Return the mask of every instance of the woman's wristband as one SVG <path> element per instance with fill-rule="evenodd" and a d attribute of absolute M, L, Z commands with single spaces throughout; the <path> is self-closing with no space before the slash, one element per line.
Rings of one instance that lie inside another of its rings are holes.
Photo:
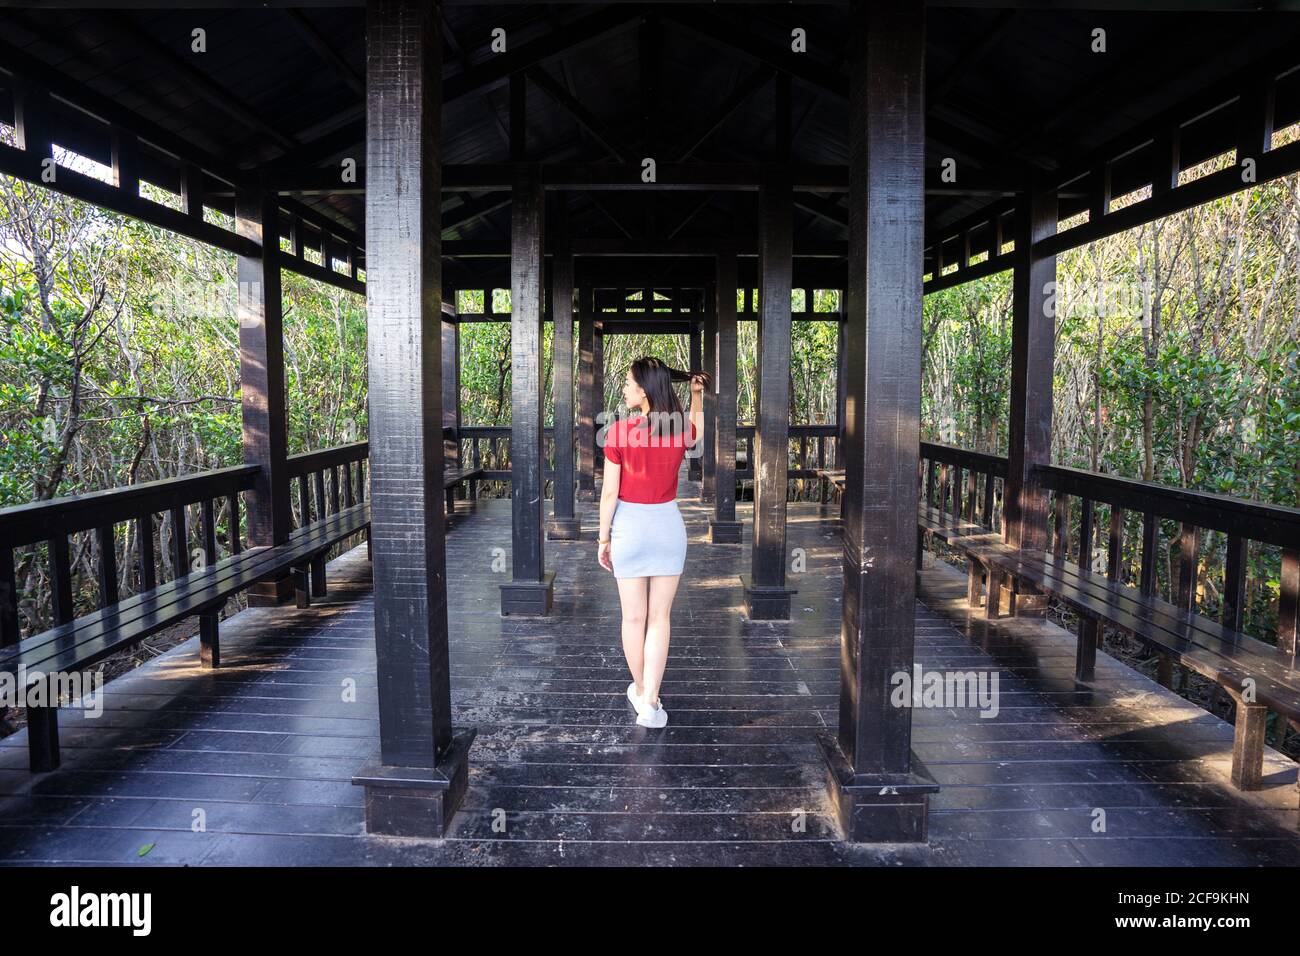
<path fill-rule="evenodd" d="M 598 543 L 602 544 L 605 543 L 610 543 L 611 538 L 607 537 L 605 538 L 598 538 Z"/>

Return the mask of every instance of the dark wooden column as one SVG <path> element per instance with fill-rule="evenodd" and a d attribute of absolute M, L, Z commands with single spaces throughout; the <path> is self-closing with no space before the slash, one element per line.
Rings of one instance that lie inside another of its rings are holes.
<path fill-rule="evenodd" d="M 717 365 L 718 346 L 717 341 L 717 311 L 712 284 L 704 293 L 702 306 L 704 310 L 703 367 L 713 378 L 713 384 L 704 391 L 703 399 L 705 432 L 702 453 L 702 466 L 701 501 L 710 502 L 715 501 L 716 485 L 716 448 L 713 438 L 716 427 L 717 396 L 716 391 L 718 374 Z"/>
<path fill-rule="evenodd" d="M 692 318 L 689 353 L 690 357 L 690 371 L 694 372 L 703 368 L 704 336 L 704 325 L 698 315 Z M 702 468 L 702 457 L 698 454 L 693 454 L 687 458 L 688 464 L 688 476 L 690 480 L 703 482 Z M 674 301 L 674 319 L 680 316 L 680 301 Z M 691 396 L 688 385 L 688 391 L 686 396 L 688 413 Z M 673 289 L 674 299 L 680 297 L 681 289 Z"/>
<path fill-rule="evenodd" d="M 791 357 L 791 308 L 793 253 L 793 189 L 787 166 L 768 174 L 759 190 L 759 306 L 758 381 L 754 463 L 754 517 L 750 574 L 741 576 L 744 585 L 746 613 L 751 620 L 788 619 L 792 589 L 786 586 L 786 538 L 788 443 L 790 408 L 788 383 Z"/>
<path fill-rule="evenodd" d="M 716 259 L 716 279 L 713 305 L 717 326 L 716 426 L 714 433 L 715 479 L 714 516 L 710 522 L 712 543 L 741 543 L 741 526 L 735 515 L 736 422 L 737 406 L 737 305 L 738 267 L 735 243 L 720 243 Z"/>
<path fill-rule="evenodd" d="M 573 260 L 567 236 L 561 229 L 551 268 L 551 306 L 553 325 L 554 438 L 555 458 L 553 515 L 547 527 L 548 536 L 557 539 L 577 539 L 580 532 L 580 520 L 575 511 L 574 463 L 573 298 Z"/>
<path fill-rule="evenodd" d="M 601 435 L 601 427 L 609 423 L 606 407 L 603 378 L 604 366 L 603 352 L 604 338 L 603 322 L 598 317 L 594 322 L 593 357 L 593 389 L 595 424 L 594 453 L 594 472 L 597 476 L 603 473 L 603 441 Z M 600 417 L 605 413 L 605 418 Z"/>
<path fill-rule="evenodd" d="M 366 225 L 372 548 L 381 754 L 352 779 L 365 787 L 367 830 L 392 835 L 441 837 L 467 786 L 468 752 L 476 731 L 452 729 L 442 489 L 440 163 L 441 101 L 440 4 L 434 0 L 366 0 L 367 61 Z"/>
<path fill-rule="evenodd" d="M 928 794 L 939 789 L 911 752 L 911 710 L 892 701 L 896 675 L 913 676 L 916 603 L 917 474 L 919 449 L 924 192 L 924 0 L 877 0 L 869 4 L 855 0 L 851 14 L 849 225 L 846 353 L 849 418 L 846 422 L 846 483 L 843 526 L 843 600 L 840 703 L 837 735 L 818 735 L 827 760 L 829 789 L 847 840 L 866 842 L 912 842 L 925 840 Z"/>
<path fill-rule="evenodd" d="M 599 408 L 596 396 L 594 363 L 595 347 L 594 294 L 592 288 L 583 288 L 580 293 L 579 319 L 578 422 L 578 499 L 582 501 L 595 501 L 595 438 L 596 432 L 595 415 Z"/>
<path fill-rule="evenodd" d="M 837 434 L 835 467 L 843 467 L 847 386 L 847 373 L 845 341 L 846 324 L 843 318 L 844 296 L 841 289 L 840 304 L 840 318 L 837 328 L 837 352 L 836 414 Z"/>
<path fill-rule="evenodd" d="M 1056 190 L 1038 175 L 1030 182 L 1025 201 L 1017 214 L 1014 256 L 1011 371 L 1004 535 L 1009 546 L 1038 551 L 1046 550 L 1048 538 L 1048 494 L 1035 477 L 1035 467 L 1050 463 L 1053 404 L 1053 382 L 1055 322 L 1050 306 L 1055 294 L 1056 257 L 1041 255 L 1035 245 L 1056 233 L 1058 209 Z M 1047 598 L 1026 582 L 1014 578 L 1010 606 L 1013 614 L 1040 616 L 1046 613 Z M 991 603 L 1001 595 L 988 598 Z"/>
<path fill-rule="evenodd" d="M 516 162 L 512 196 L 511 254 L 512 417 L 511 438 L 512 532 L 512 581 L 501 585 L 501 613 L 545 615 L 552 607 L 554 573 L 544 569 L 543 420 L 542 361 L 544 192 L 538 163 Z"/>
<path fill-rule="evenodd" d="M 250 546 L 274 546 L 287 542 L 291 529 L 290 491 L 287 470 L 287 410 L 283 342 L 281 273 L 276 194 L 255 184 L 236 192 L 236 232 L 260 244 L 261 254 L 237 256 L 237 268 L 243 452 L 245 462 L 261 466 L 251 493 L 246 496 L 248 515 L 247 540 Z M 249 605 L 264 606 L 287 602 L 293 595 L 292 580 L 287 574 L 280 579 L 257 584 L 249 593 Z"/>
<path fill-rule="evenodd" d="M 459 323 L 452 318 L 444 316 L 441 322 L 441 402 L 442 428 L 451 430 L 451 437 L 444 439 L 444 468 L 460 468 L 460 437 L 461 416 L 459 404 L 460 385 L 459 378 Z"/>

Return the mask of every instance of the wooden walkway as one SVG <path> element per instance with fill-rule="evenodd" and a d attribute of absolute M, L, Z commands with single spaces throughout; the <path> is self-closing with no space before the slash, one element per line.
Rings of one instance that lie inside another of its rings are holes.
<path fill-rule="evenodd" d="M 555 611 L 549 620 L 501 619 L 494 560 L 509 544 L 510 503 L 459 502 L 448 541 L 455 723 L 476 726 L 469 795 L 448 839 L 431 842 L 365 836 L 360 790 L 350 776 L 378 746 L 371 602 L 364 546 L 330 565 L 331 597 L 311 609 L 250 609 L 224 623 L 222 670 L 203 672 L 192 641 L 106 686 L 106 713 L 94 720 L 68 710 L 62 718 L 64 767 L 34 779 L 26 770 L 25 732 L 0 741 L 0 863 L 190 864 L 217 865 L 787 864 L 1292 865 L 1300 862 L 1294 763 L 1271 753 L 1266 791 L 1242 795 L 1226 785 L 1232 728 L 1102 655 L 1092 687 L 1073 682 L 1073 639 L 1044 621 L 969 622 L 961 605 L 965 577 L 927 559 L 919 617 L 918 660 L 929 670 L 997 669 L 1000 713 L 989 720 L 974 710 L 917 709 L 914 747 L 944 787 L 932 802 L 930 847 L 851 847 L 840 842 L 824 797 L 822 762 L 811 733 L 836 721 L 840 583 L 837 505 L 790 504 L 790 545 L 807 550 L 790 623 L 744 622 L 737 573 L 748 565 L 748 545 L 707 544 L 707 510 L 681 500 L 691 539 L 663 694 L 671 724 L 660 732 L 637 727 L 624 693 L 628 680 L 618 641 L 616 587 L 595 561 L 595 507 L 585 505 L 583 542 L 547 542 L 547 567 L 556 568 Z M 1105 810 L 1105 832 L 1095 832 L 1097 807 Z"/>

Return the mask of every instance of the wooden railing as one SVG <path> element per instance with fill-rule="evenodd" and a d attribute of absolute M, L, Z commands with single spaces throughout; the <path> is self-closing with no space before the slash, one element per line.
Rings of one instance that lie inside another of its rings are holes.
<path fill-rule="evenodd" d="M 1279 600 L 1276 619 L 1278 647 L 1295 661 L 1300 658 L 1296 624 L 1300 602 L 1300 509 L 1246 501 L 1222 495 L 1179 488 L 1061 466 L 1041 466 L 1035 469 L 1036 480 L 1049 491 L 1052 520 L 1051 550 L 1117 582 L 1136 585 L 1144 594 L 1156 594 L 1161 556 L 1161 523 L 1174 522 L 1179 557 L 1169 576 L 1172 603 L 1186 611 L 1213 617 L 1235 632 L 1244 630 L 1249 547 L 1253 544 L 1280 550 Z M 924 441 L 921 445 L 921 500 L 946 512 L 1000 530 L 1002 490 L 1007 471 L 1006 458 Z M 1200 599 L 1198 585 L 1203 581 L 1202 542 L 1206 532 L 1224 535 L 1223 584 L 1217 606 Z M 1134 576 L 1125 559 L 1125 541 L 1131 532 L 1137 532 L 1137 568 Z"/>
<path fill-rule="evenodd" d="M 818 470 L 842 467 L 837 448 L 838 425 L 832 424 L 805 425 L 788 426 L 788 437 L 791 447 L 791 453 L 787 475 L 787 479 L 818 479 Z M 736 429 L 737 441 L 737 480 L 752 480 L 756 426 L 752 424 L 738 424 Z"/>
<path fill-rule="evenodd" d="M 1136 584 L 1144 594 L 1156 593 L 1162 521 L 1175 522 L 1178 547 L 1177 572 L 1170 579 L 1173 603 L 1183 610 L 1217 617 L 1224 626 L 1236 631 L 1243 630 L 1250 543 L 1280 549 L 1280 598 L 1277 621 L 1278 647 L 1294 659 L 1297 655 L 1297 607 L 1300 596 L 1300 509 L 1245 501 L 1218 494 L 1183 489 L 1060 466 L 1046 466 L 1035 469 L 1039 482 L 1053 493 L 1053 553 L 1074 556 L 1081 565 L 1101 571 L 1104 556 L 1104 571 L 1111 580 L 1124 581 L 1123 551 L 1129 513 L 1139 517 L 1139 559 Z M 1207 607 L 1197 594 L 1201 573 L 1202 537 L 1206 531 L 1224 535 L 1226 539 L 1223 567 L 1223 586 L 1217 608 Z M 1106 545 L 1094 546 L 1099 529 L 1097 505 L 1106 505 Z"/>
<path fill-rule="evenodd" d="M 239 554 L 245 547 L 239 496 L 252 489 L 259 466 L 244 465 L 0 509 L 0 646 L 12 645 L 23 636 L 18 604 L 25 591 L 49 591 L 53 625 L 74 621 L 89 589 L 77 569 L 86 563 L 94 567 L 94 603 L 99 609 L 117 603 L 124 593 L 140 593 L 218 561 L 223 554 Z M 368 444 L 363 442 L 288 457 L 288 479 L 299 484 L 293 517 L 297 528 L 365 499 Z M 35 627 L 50 623 L 37 608 L 27 615 Z M 123 575 L 120 562 L 130 562 Z"/>
<path fill-rule="evenodd" d="M 484 468 L 483 480 L 509 481 L 511 476 L 510 465 L 510 450 L 512 428 L 508 426 L 488 426 L 477 425 L 460 427 L 460 459 L 463 467 Z M 543 431 L 543 481 L 552 480 L 554 475 L 552 464 L 553 458 L 553 427 L 545 427 Z"/>
<path fill-rule="evenodd" d="M 368 458 L 369 442 L 359 442 L 288 457 L 288 473 L 292 491 L 293 482 L 297 482 L 294 515 L 294 526 L 300 528 L 364 501 L 367 496 Z"/>
<path fill-rule="evenodd" d="M 1007 473 L 1007 458 L 978 452 L 938 443 L 922 442 L 920 448 L 920 474 L 918 478 L 922 501 L 956 517 L 983 524 L 993 530 L 1000 530 L 1004 486 Z"/>
<path fill-rule="evenodd" d="M 792 453 L 788 479 L 816 479 L 818 470 L 840 466 L 836 444 L 838 428 L 835 424 L 790 425 L 788 433 Z M 460 427 L 461 461 L 465 466 L 484 469 L 483 480 L 510 481 L 509 453 L 511 430 L 509 426 L 475 426 Z M 737 425 L 737 460 L 736 477 L 738 481 L 751 480 L 755 426 L 751 424 Z M 549 427 L 543 429 L 543 480 L 553 480 L 554 430 Z"/>
<path fill-rule="evenodd" d="M 193 564 L 210 564 L 219 559 L 218 544 L 221 537 L 230 554 L 241 551 L 239 494 L 252 488 L 259 466 L 246 465 L 0 509 L 0 647 L 20 640 L 18 572 L 32 582 L 40 581 L 40 563 L 46 564 L 55 625 L 75 619 L 75 575 L 72 541 L 80 533 L 93 532 L 94 539 L 88 543 L 97 572 L 97 600 L 100 608 L 119 601 L 118 525 L 127 526 L 121 538 L 123 559 L 134 553 L 134 575 L 128 573 L 126 582 L 136 593 L 154 588 L 159 580 L 158 549 L 170 550 L 170 579 L 189 573 Z M 193 531 L 188 512 L 196 504 L 200 510 L 197 541 L 202 552 L 196 561 L 190 560 Z M 163 514 L 163 523 L 155 528 L 154 515 Z M 15 561 L 15 549 L 22 549 L 21 561 Z M 163 546 L 170 537 L 170 549 Z"/>

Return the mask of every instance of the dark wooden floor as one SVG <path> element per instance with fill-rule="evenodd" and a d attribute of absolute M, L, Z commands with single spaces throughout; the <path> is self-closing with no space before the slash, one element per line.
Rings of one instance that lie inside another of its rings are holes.
<path fill-rule="evenodd" d="M 965 582 L 953 569 L 927 561 L 919 616 L 918 658 L 927 669 L 998 669 L 1001 712 L 987 720 L 975 710 L 917 710 L 914 747 L 944 787 L 933 801 L 930 848 L 852 847 L 839 842 L 823 793 L 823 773 L 812 733 L 836 721 L 839 600 L 837 506 L 790 504 L 790 544 L 808 552 L 790 623 L 743 621 L 737 575 L 748 564 L 748 527 L 744 547 L 709 545 L 706 510 L 682 500 L 691 539 L 662 695 L 671 723 L 661 731 L 638 728 L 623 693 L 629 680 L 619 647 L 617 588 L 595 562 L 595 508 L 584 510 L 585 541 L 547 544 L 547 564 L 557 570 L 555 614 L 548 620 L 501 619 L 494 562 L 509 540 L 510 503 L 462 501 L 448 540 L 454 705 L 457 724 L 477 726 L 468 799 L 447 841 L 433 842 L 367 837 L 353 773 L 377 747 L 372 611 L 364 547 L 331 565 L 331 597 L 312 609 L 251 609 L 225 623 L 222 670 L 203 672 L 194 640 L 108 685 L 106 714 L 96 720 L 64 712 L 64 768 L 34 779 L 26 770 L 25 733 L 0 741 L 0 863 L 193 864 L 879 864 L 1297 864 L 1296 764 L 1271 754 L 1267 790 L 1243 796 L 1226 785 L 1231 728 L 1104 656 L 1091 688 L 1073 682 L 1073 644 L 1063 632 L 1044 622 L 969 623 L 959 600 Z M 1093 832 L 1096 808 L 1105 809 L 1106 832 Z M 346 683 L 355 681 L 357 702 L 344 702 Z"/>

